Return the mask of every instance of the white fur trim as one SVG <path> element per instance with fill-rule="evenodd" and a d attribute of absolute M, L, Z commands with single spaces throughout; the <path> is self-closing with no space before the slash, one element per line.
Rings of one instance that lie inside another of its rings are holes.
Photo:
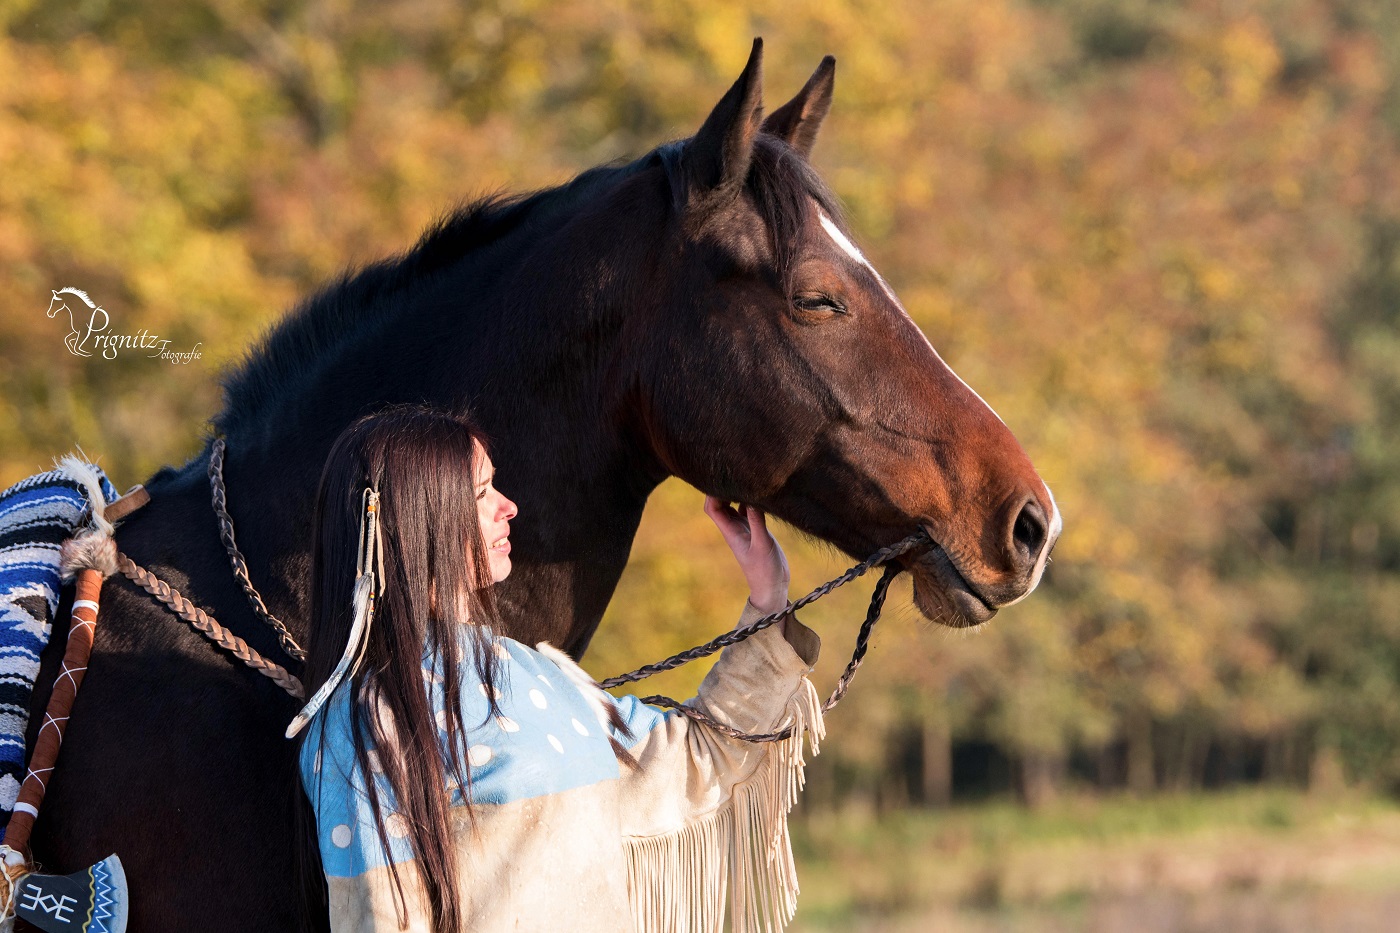
<path fill-rule="evenodd" d="M 60 577 L 65 582 L 72 580 L 79 570 L 91 568 L 99 571 L 104 579 L 117 571 L 117 550 L 115 542 L 109 533 L 91 527 L 64 541 L 60 547 Z"/>
<path fill-rule="evenodd" d="M 85 487 L 92 512 L 91 525 L 109 535 L 113 532 L 114 526 L 106 520 L 104 513 L 106 502 L 96 468 L 91 464 L 85 462 L 73 454 L 66 454 L 56 462 L 57 470 Z"/>

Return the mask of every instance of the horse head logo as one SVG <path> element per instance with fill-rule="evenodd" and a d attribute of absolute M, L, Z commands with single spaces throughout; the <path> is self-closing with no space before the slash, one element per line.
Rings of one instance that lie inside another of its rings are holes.
<path fill-rule="evenodd" d="M 65 294 L 76 296 L 86 305 L 90 312 L 87 328 L 88 335 L 105 330 L 109 323 L 109 317 L 106 311 L 94 303 L 85 291 L 74 287 L 66 287 L 51 291 L 52 296 L 50 305 L 47 311 L 47 317 L 54 318 L 60 310 L 68 313 L 69 333 L 64 339 L 64 343 L 68 350 L 75 355 L 87 357 L 93 355 L 82 347 L 86 339 L 77 327 L 72 310 L 61 296 Z"/>

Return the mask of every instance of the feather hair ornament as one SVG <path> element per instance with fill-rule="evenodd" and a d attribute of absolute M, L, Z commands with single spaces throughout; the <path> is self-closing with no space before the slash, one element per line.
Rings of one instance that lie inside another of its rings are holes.
<path fill-rule="evenodd" d="M 379 524 L 380 495 L 377 490 L 367 486 L 362 493 L 362 510 L 357 551 L 357 570 L 353 592 L 353 621 L 344 651 L 333 672 L 289 724 L 285 736 L 290 739 L 309 723 L 320 710 L 343 679 L 354 676 L 364 658 L 375 613 L 377 598 L 382 595 L 384 586 L 383 544 Z"/>

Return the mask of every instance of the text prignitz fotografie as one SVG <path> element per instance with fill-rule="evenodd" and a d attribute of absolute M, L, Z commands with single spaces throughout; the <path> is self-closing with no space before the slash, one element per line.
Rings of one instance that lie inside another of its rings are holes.
<path fill-rule="evenodd" d="M 121 333 L 112 330 L 110 316 L 107 311 L 93 301 L 85 291 L 71 286 L 51 291 L 52 297 L 46 316 L 54 319 L 61 312 L 67 312 L 69 332 L 64 339 L 65 347 L 76 356 L 91 357 L 96 351 L 107 360 L 115 359 L 121 350 L 144 350 L 147 357 L 163 359 L 176 364 L 184 364 L 202 357 L 200 349 L 202 342 L 185 351 L 170 350 L 171 340 L 160 336 L 145 328 L 133 333 Z M 77 313 L 68 305 L 65 294 L 82 301 L 82 307 Z"/>

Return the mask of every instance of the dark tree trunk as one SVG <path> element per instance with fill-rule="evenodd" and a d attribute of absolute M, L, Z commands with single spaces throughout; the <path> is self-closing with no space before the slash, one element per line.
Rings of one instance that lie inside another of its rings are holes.
<path fill-rule="evenodd" d="M 1020 788 L 1024 802 L 1032 808 L 1041 808 L 1053 802 L 1058 797 L 1065 770 L 1065 759 L 1062 753 L 1038 750 L 1024 753 L 1020 762 Z"/>
<path fill-rule="evenodd" d="M 952 751 L 951 731 L 945 718 L 936 714 L 925 720 L 922 735 L 922 790 L 924 803 L 929 806 L 946 807 L 951 803 L 953 786 Z"/>
<path fill-rule="evenodd" d="M 1153 742 L 1153 721 L 1145 710 L 1138 709 L 1131 712 L 1125 719 L 1127 746 L 1127 787 L 1134 793 L 1140 795 L 1150 794 L 1156 787 L 1155 764 L 1155 752 Z"/>

